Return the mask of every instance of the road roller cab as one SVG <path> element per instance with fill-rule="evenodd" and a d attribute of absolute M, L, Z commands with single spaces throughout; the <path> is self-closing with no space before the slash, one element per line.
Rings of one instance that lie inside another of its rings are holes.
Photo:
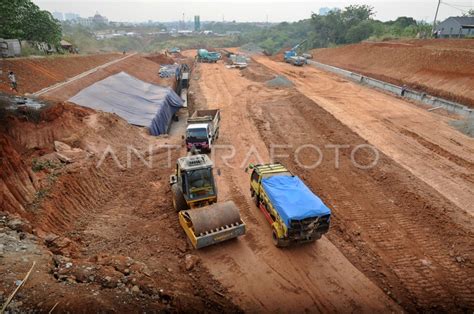
<path fill-rule="evenodd" d="M 239 211 L 234 202 L 230 201 L 221 203 L 217 203 L 217 191 L 213 175 L 213 164 L 207 155 L 196 155 L 179 158 L 177 161 L 175 174 L 170 177 L 170 182 L 173 200 L 173 206 L 179 213 L 179 220 L 181 225 L 195 248 L 201 248 L 207 246 L 237 237 L 245 233 L 245 225 L 241 219 Z"/>
<path fill-rule="evenodd" d="M 173 192 L 173 196 L 179 196 L 177 197 L 173 197 L 173 205 L 177 211 L 210 205 L 217 201 L 217 192 L 213 176 L 213 162 L 205 155 L 195 155 L 179 158 L 177 161 L 175 175 L 170 176 L 170 182 Z"/>

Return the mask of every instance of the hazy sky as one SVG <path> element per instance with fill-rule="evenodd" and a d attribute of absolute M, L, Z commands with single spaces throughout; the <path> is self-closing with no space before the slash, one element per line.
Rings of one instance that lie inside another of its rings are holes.
<path fill-rule="evenodd" d="M 233 20 L 246 22 L 251 21 L 266 21 L 268 16 L 269 22 L 292 21 L 308 18 L 312 12 L 317 12 L 322 7 L 335 7 L 342 8 L 350 4 L 368 4 L 374 6 L 376 13 L 376 18 L 384 21 L 394 19 L 399 16 L 411 16 L 418 20 L 427 20 L 432 22 L 438 0 L 417 0 L 413 1 L 403 0 L 399 1 L 371 0 L 362 1 L 358 0 L 344 1 L 274 1 L 260 0 L 256 1 L 246 0 L 227 0 L 213 2 L 196 0 L 192 1 L 184 1 L 130 0 L 126 1 L 116 0 L 104 0 L 100 1 L 92 0 L 32 0 L 43 9 L 53 11 L 78 13 L 83 17 L 93 16 L 96 11 L 114 21 L 175 21 L 182 18 L 184 12 L 186 20 L 190 20 L 194 15 L 201 15 L 201 21 L 216 20 L 220 21 L 224 20 L 229 21 Z M 474 0 L 443 0 L 440 9 L 438 19 L 444 19 L 450 16 L 459 16 L 465 11 L 474 8 Z"/>

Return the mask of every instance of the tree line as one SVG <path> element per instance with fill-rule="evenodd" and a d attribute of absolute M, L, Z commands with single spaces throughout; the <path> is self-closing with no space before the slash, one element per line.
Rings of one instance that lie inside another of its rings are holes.
<path fill-rule="evenodd" d="M 35 4 L 28 0 L 9 0 L 5 1 L 0 1 L 0 38 L 25 40 L 35 42 L 44 42 L 55 46 L 59 44 L 62 34 L 61 25 L 48 11 L 42 10 Z"/>
<path fill-rule="evenodd" d="M 431 28 L 431 24 L 424 22 L 420 22 L 410 17 L 400 17 L 393 21 L 383 22 L 374 19 L 375 12 L 373 7 L 368 5 L 351 5 L 341 9 L 334 9 L 325 15 L 321 15 L 313 13 L 311 18 L 292 23 L 285 22 L 265 29 L 259 29 L 245 33 L 242 37 L 242 42 L 253 42 L 258 44 L 269 53 L 274 53 L 284 47 L 291 47 L 306 39 L 307 41 L 303 47 L 307 49 L 329 47 L 337 45 L 355 43 L 371 38 L 393 38 L 423 36 L 430 36 Z"/>

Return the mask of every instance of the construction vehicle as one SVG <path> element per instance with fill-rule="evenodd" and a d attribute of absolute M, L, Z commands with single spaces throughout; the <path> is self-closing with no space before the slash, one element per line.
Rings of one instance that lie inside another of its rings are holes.
<path fill-rule="evenodd" d="M 183 107 L 187 108 L 187 103 L 188 93 L 190 74 L 190 69 L 188 65 L 184 63 L 177 68 L 176 73 L 176 78 L 177 82 L 176 87 L 176 93 L 180 96 L 183 101 Z"/>
<path fill-rule="evenodd" d="M 305 64 L 306 64 L 306 60 L 307 59 L 302 56 L 298 56 L 297 51 L 299 47 L 307 41 L 308 40 L 305 40 L 296 45 L 288 51 L 285 51 L 284 56 L 284 61 L 288 63 L 292 64 L 296 66 L 301 66 Z"/>
<path fill-rule="evenodd" d="M 229 57 L 229 63 L 228 67 L 231 68 L 245 69 L 248 65 L 248 58 L 242 55 L 232 54 Z"/>
<path fill-rule="evenodd" d="M 253 170 L 250 177 L 250 191 L 255 200 L 257 206 L 263 213 L 266 219 L 270 224 L 272 228 L 272 237 L 274 244 L 278 247 L 285 247 L 293 243 L 298 243 L 311 242 L 320 239 L 323 234 L 328 232 L 329 228 L 331 212 L 329 208 L 307 187 L 301 179 L 294 175 L 280 163 L 272 163 L 274 164 L 250 165 L 249 168 Z"/>
<path fill-rule="evenodd" d="M 180 225 L 181 225 L 194 247 L 198 249 L 240 236 L 245 234 L 246 227 L 240 216 L 239 210 L 233 201 L 229 201 L 221 203 L 217 203 L 217 191 L 213 175 L 213 164 L 207 155 L 193 155 L 180 158 L 177 161 L 175 174 L 170 177 L 170 182 L 173 200 L 173 206 L 178 211 Z"/>
<path fill-rule="evenodd" d="M 186 135 L 185 139 L 187 151 L 210 152 L 213 144 L 219 135 L 220 111 L 219 109 L 213 109 L 211 110 L 196 110 L 192 116 L 188 118 L 187 122 Z"/>
<path fill-rule="evenodd" d="M 17 39 L 4 39 L 0 38 L 0 57 L 3 58 L 13 57 L 17 57 L 21 56 L 21 45 L 19 40 Z"/>
<path fill-rule="evenodd" d="M 295 66 L 304 66 L 302 65 L 307 64 L 307 59 L 301 56 L 293 56 L 288 59 L 287 63 L 289 63 Z"/>
<path fill-rule="evenodd" d="M 217 52 L 211 52 L 205 49 L 198 49 L 196 58 L 197 58 L 198 63 L 199 62 L 216 63 L 220 58 L 221 60 L 221 54 Z"/>
<path fill-rule="evenodd" d="M 172 54 L 175 53 L 179 53 L 181 52 L 180 48 L 176 47 L 174 47 L 169 49 L 168 48 L 168 53 Z"/>

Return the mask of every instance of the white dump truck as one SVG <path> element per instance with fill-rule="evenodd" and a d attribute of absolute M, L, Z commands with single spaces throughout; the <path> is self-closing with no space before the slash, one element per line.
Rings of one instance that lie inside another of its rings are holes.
<path fill-rule="evenodd" d="M 185 138 L 187 151 L 193 150 L 199 152 L 210 152 L 215 141 L 219 135 L 220 109 L 213 109 L 211 110 L 197 110 L 187 121 L 186 136 Z"/>

